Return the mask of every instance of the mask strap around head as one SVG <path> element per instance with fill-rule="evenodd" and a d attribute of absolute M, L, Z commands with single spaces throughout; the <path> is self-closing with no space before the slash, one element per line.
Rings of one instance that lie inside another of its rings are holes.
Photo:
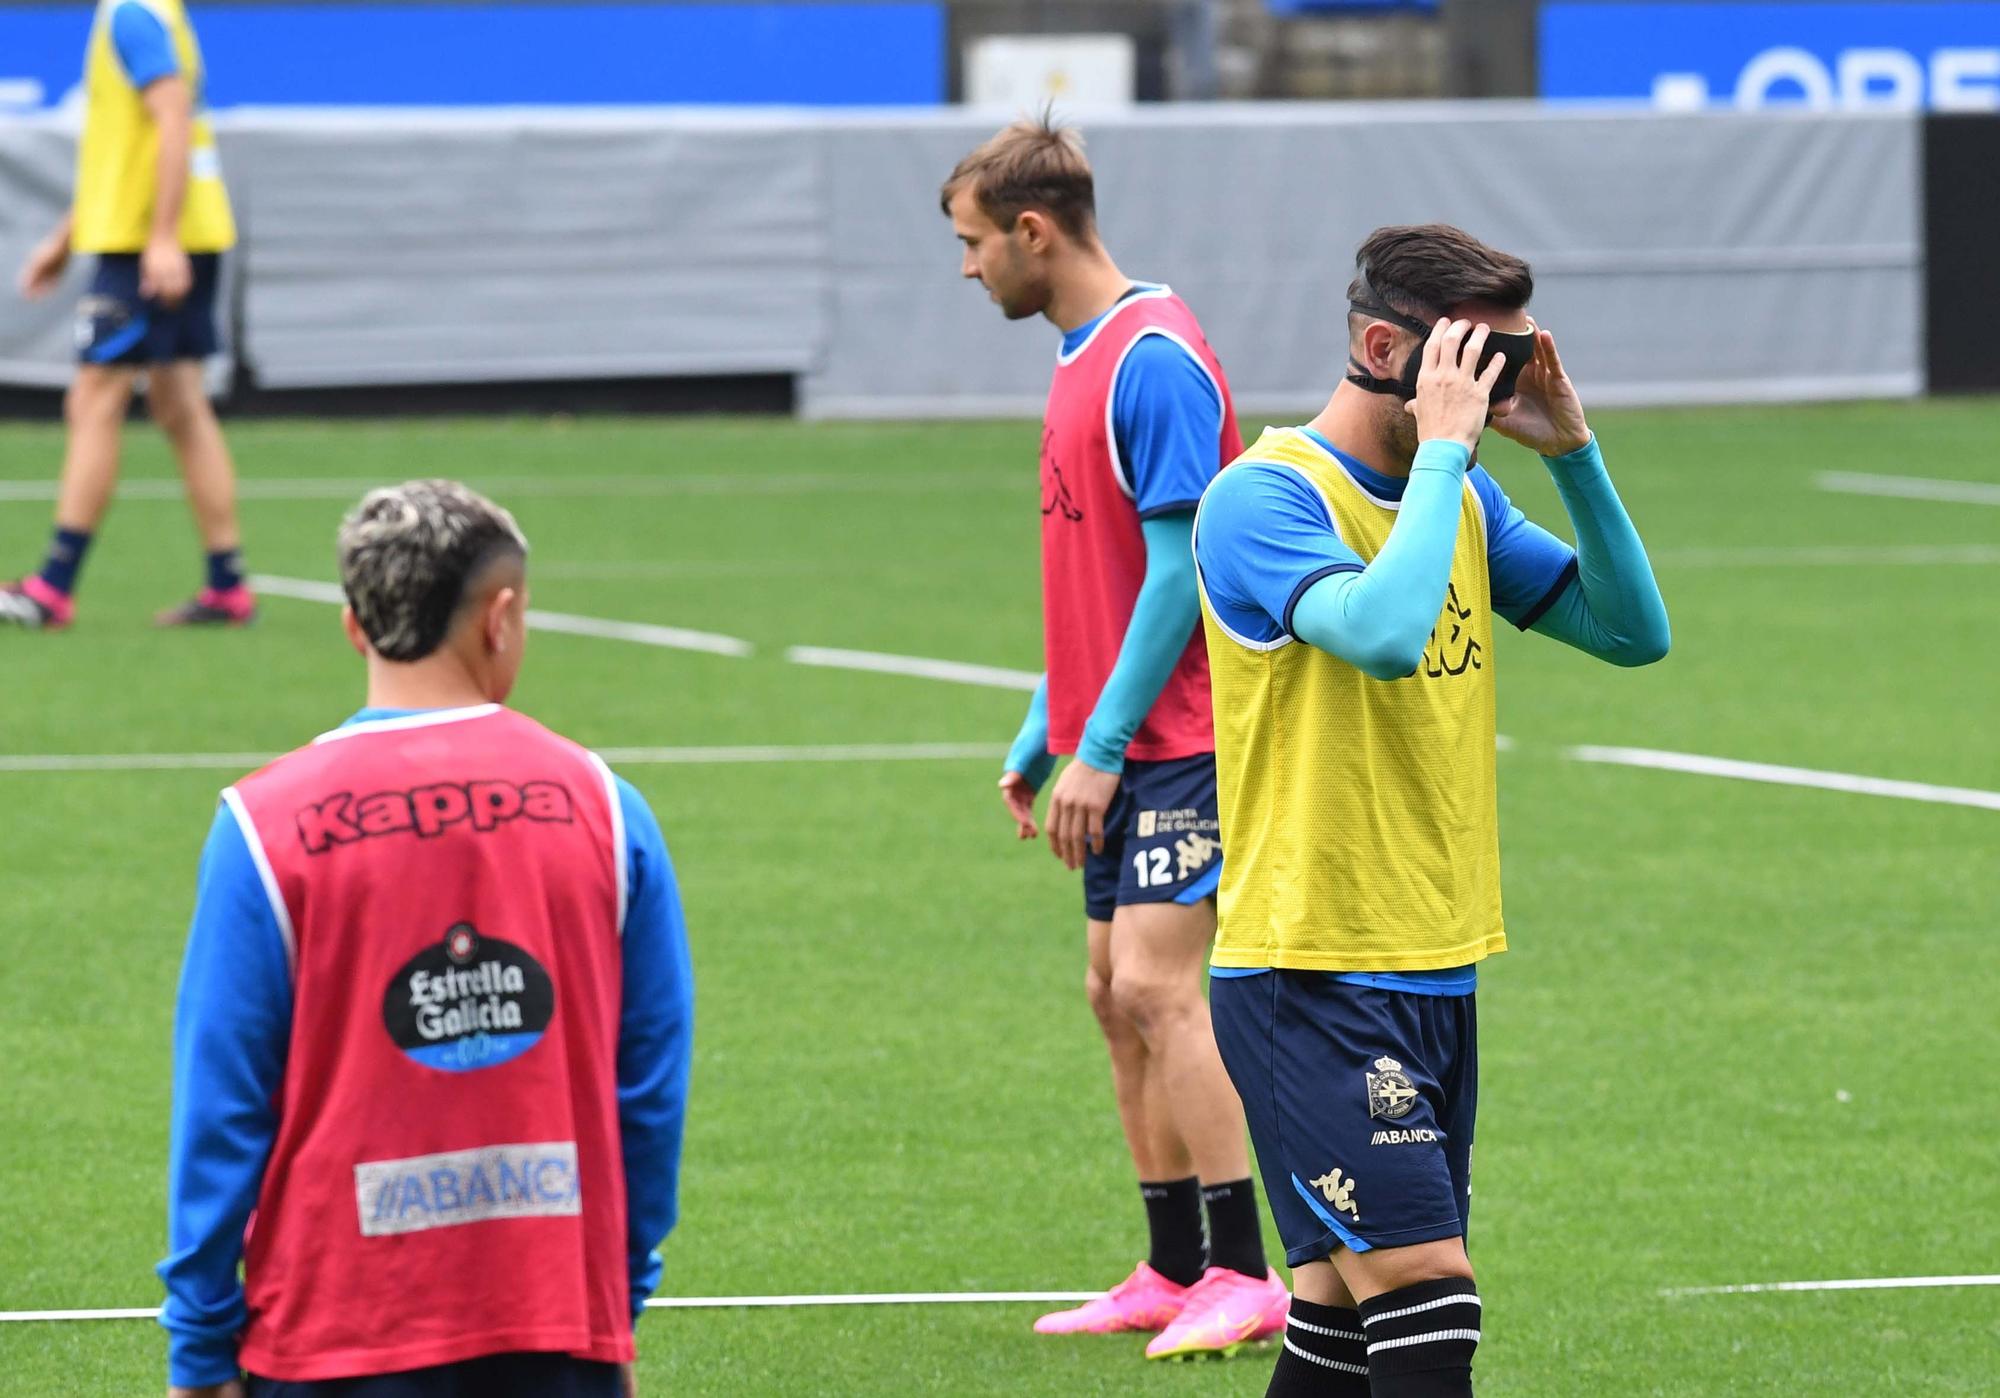
<path fill-rule="evenodd" d="M 1345 375 L 1346 381 L 1368 392 L 1392 395 L 1406 402 L 1415 397 L 1415 369 L 1421 365 L 1422 344 L 1413 349 L 1402 378 L 1390 380 L 1372 376 L 1359 361 L 1349 356 L 1350 371 Z M 1409 329 L 1423 339 L 1431 333 L 1431 326 L 1390 306 L 1372 287 L 1364 269 L 1359 278 L 1359 289 L 1350 302 L 1350 310 Z"/>

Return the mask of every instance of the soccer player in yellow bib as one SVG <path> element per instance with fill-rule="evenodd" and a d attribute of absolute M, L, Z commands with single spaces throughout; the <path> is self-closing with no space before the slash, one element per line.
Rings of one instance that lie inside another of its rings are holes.
<path fill-rule="evenodd" d="M 207 557 L 206 578 L 195 598 L 156 617 L 161 624 L 243 624 L 254 616 L 254 601 L 242 573 L 233 463 L 204 390 L 201 360 L 217 351 L 215 304 L 220 254 L 235 243 L 236 230 L 202 96 L 203 68 L 196 37 L 180 0 L 101 0 L 92 29 L 85 60 L 85 113 L 72 208 L 30 255 L 20 273 L 19 290 L 32 299 L 54 290 L 73 252 L 95 254 L 93 280 L 77 311 L 78 367 L 65 402 L 68 437 L 50 549 L 39 572 L 0 587 L 0 620 L 35 630 L 70 625 L 78 574 L 111 501 L 118 473 L 121 430 L 139 372 L 145 372 L 148 409 L 173 446 Z"/>
<path fill-rule="evenodd" d="M 1477 1086 L 1476 963 L 1503 950 L 1495 789 L 1495 616 L 1623 666 L 1655 662 L 1668 648 L 1667 616 L 1642 546 L 1614 490 L 1552 336 L 1527 317 L 1533 281 L 1528 264 L 1444 225 L 1379 229 L 1361 245 L 1347 320 L 1350 371 L 1320 414 L 1303 427 L 1271 429 L 1208 487 L 1196 518 L 1195 549 L 1211 661 L 1224 858 L 1210 996 L 1218 1045 L 1244 1104 L 1271 1207 L 1294 1271 L 1294 1299 L 1269 1398 L 1466 1398 L 1481 1311 L 1464 1243 Z M 1543 456 L 1578 538 L 1575 550 L 1524 518 L 1474 458 L 1488 424 Z"/>

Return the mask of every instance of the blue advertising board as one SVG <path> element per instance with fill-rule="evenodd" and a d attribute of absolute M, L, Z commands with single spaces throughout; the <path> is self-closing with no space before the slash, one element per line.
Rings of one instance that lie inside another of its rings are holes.
<path fill-rule="evenodd" d="M 1541 95 L 1566 99 L 1636 99 L 1666 108 L 1802 106 L 1820 109 L 1883 108 L 2000 111 L 2000 4 L 1992 0 L 1827 0 L 1787 3 L 1607 3 L 1603 0 L 1550 0 L 1541 11 L 1539 42 Z"/>
<path fill-rule="evenodd" d="M 946 97 L 946 26 L 942 3 L 772 4 L 245 4 L 196 5 L 193 11 L 207 66 L 210 105 L 293 105 L 700 104 L 935 105 Z M 0 109 L 56 106 L 79 81 L 92 7 L 0 7 Z"/>

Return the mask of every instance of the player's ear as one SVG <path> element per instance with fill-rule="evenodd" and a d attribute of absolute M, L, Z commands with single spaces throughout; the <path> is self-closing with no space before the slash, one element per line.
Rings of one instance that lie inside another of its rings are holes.
<path fill-rule="evenodd" d="M 488 652 L 498 655 L 506 652 L 509 642 L 509 620 L 510 612 L 519 594 L 513 586 L 498 588 L 486 603 L 483 620 L 483 630 Z"/>
<path fill-rule="evenodd" d="M 1362 331 L 1363 353 L 1362 359 L 1369 373 L 1379 378 L 1395 378 L 1401 373 L 1401 360 L 1397 353 L 1398 333 L 1394 327 L 1380 320 L 1370 320 Z"/>
<path fill-rule="evenodd" d="M 366 634 L 350 605 L 343 605 L 341 612 L 341 619 L 344 632 L 350 644 L 357 653 L 365 658 L 370 650 Z"/>
<path fill-rule="evenodd" d="M 1044 255 L 1052 249 L 1054 241 L 1054 227 L 1048 216 L 1039 210 L 1027 209 L 1016 216 L 1016 231 L 1022 245 L 1028 251 Z"/>

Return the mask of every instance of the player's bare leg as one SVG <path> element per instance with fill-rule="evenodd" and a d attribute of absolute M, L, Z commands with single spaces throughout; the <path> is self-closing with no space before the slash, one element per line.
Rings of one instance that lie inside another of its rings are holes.
<path fill-rule="evenodd" d="M 1288 1294 L 1265 1263 L 1241 1106 L 1217 1051 L 1203 986 L 1203 969 L 1215 927 L 1214 906 L 1205 900 L 1195 904 L 1151 903 L 1122 906 L 1114 912 L 1111 941 L 1113 1002 L 1136 1026 L 1148 1050 L 1148 1071 L 1162 1081 L 1177 1135 L 1184 1141 L 1201 1182 L 1209 1223 L 1210 1265 L 1176 1320 L 1147 1347 L 1149 1359 L 1232 1352 L 1247 1342 L 1275 1334 L 1283 1323 Z"/>
<path fill-rule="evenodd" d="M 1045 1334 L 1100 1333 L 1159 1330 L 1175 1319 L 1203 1269 L 1201 1202 L 1191 1154 L 1175 1130 L 1165 1080 L 1136 1026 L 1119 1008 L 1112 988 L 1111 923 L 1090 918 L 1087 923 L 1086 995 L 1106 1041 L 1119 1119 L 1146 1203 L 1150 1236 L 1149 1257 L 1125 1281 L 1085 1305 L 1039 1318 L 1035 1330 Z"/>
<path fill-rule="evenodd" d="M 59 486 L 55 520 L 57 527 L 94 534 L 108 511 L 119 474 L 122 431 L 133 391 L 136 371 L 128 368 L 80 365 L 65 397 L 66 449 Z"/>
<path fill-rule="evenodd" d="M 162 624 L 239 623 L 250 619 L 254 605 L 240 575 L 240 531 L 236 502 L 236 472 L 223 433 L 207 396 L 200 361 L 182 360 L 154 365 L 148 373 L 147 400 L 150 413 L 173 449 L 185 486 L 189 506 L 210 565 L 208 582 L 194 601 L 159 615 Z"/>
<path fill-rule="evenodd" d="M 1094 919 L 1087 923 L 1090 960 L 1084 971 L 1084 990 L 1112 1061 L 1112 1092 L 1118 1101 L 1118 1122 L 1141 1180 L 1166 1180 L 1177 1177 L 1162 1173 L 1167 1163 L 1156 1156 L 1156 1137 L 1148 1116 L 1146 1086 L 1146 1041 L 1138 1036 L 1138 1028 L 1112 1003 L 1112 924 Z"/>
<path fill-rule="evenodd" d="M 57 628 L 68 624 L 73 609 L 70 595 L 81 556 L 108 511 L 119 473 L 122 428 L 132 395 L 135 371 L 128 368 L 81 364 L 65 397 L 66 444 L 55 513 L 56 540 L 42 572 L 0 589 L 0 620 L 30 627 Z"/>
<path fill-rule="evenodd" d="M 1216 922 L 1212 905 L 1205 901 L 1189 906 L 1170 903 L 1133 904 L 1115 910 L 1110 942 L 1112 999 L 1119 1012 L 1135 1026 L 1163 1082 L 1177 1135 L 1183 1140 L 1204 1185 L 1246 1178 L 1249 1165 L 1242 1108 L 1216 1048 L 1201 979 Z"/>
<path fill-rule="evenodd" d="M 149 412 L 174 451 L 186 489 L 187 497 L 205 551 L 214 552 L 240 547 L 240 533 L 236 508 L 236 474 L 219 422 L 206 394 L 200 361 L 184 360 L 154 365 L 149 370 L 146 396 Z"/>

